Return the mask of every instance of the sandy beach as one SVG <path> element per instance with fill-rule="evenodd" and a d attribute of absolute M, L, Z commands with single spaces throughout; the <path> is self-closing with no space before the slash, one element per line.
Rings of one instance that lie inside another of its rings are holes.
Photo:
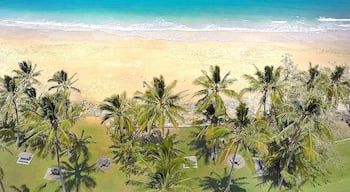
<path fill-rule="evenodd" d="M 307 69 L 310 62 L 325 67 L 330 67 L 341 64 L 350 65 L 350 34 L 339 32 L 311 33 L 306 34 L 298 33 L 239 33 L 209 32 L 213 35 L 231 36 L 228 41 L 178 41 L 164 40 L 135 37 L 122 37 L 100 32 L 71 32 L 48 30 L 25 29 L 14 27 L 0 27 L 0 75 L 10 74 L 13 69 L 17 68 L 17 63 L 23 60 L 30 60 L 37 65 L 38 69 L 43 71 L 39 79 L 42 83 L 41 89 L 45 89 L 50 86 L 45 82 L 57 71 L 63 69 L 71 75 L 76 73 L 79 80 L 75 86 L 81 89 L 81 94 L 75 95 L 75 99 L 87 99 L 93 102 L 100 102 L 108 96 L 126 91 L 130 98 L 136 90 L 143 90 L 142 81 L 151 81 L 153 77 L 162 74 L 167 82 L 178 80 L 176 91 L 188 90 L 186 94 L 190 95 L 199 88 L 192 85 L 192 81 L 201 74 L 201 70 L 208 70 L 210 65 L 219 65 L 223 72 L 231 71 L 232 77 L 238 79 L 233 88 L 238 91 L 247 84 L 242 78 L 242 74 L 254 74 L 254 64 L 260 68 L 266 65 L 279 65 L 283 54 L 290 54 L 300 69 Z M 180 35 L 194 36 L 209 35 L 204 32 L 189 32 Z M 192 99 L 188 95 L 186 99 Z"/>

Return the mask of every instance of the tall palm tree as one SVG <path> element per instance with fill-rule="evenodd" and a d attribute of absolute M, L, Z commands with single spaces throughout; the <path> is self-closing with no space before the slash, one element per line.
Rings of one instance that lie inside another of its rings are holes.
<path fill-rule="evenodd" d="M 222 97 L 225 96 L 232 97 L 236 97 L 239 95 L 234 91 L 228 88 L 237 80 L 229 78 L 230 72 L 226 73 L 221 80 L 220 67 L 218 66 L 210 66 L 210 76 L 206 71 L 202 70 L 202 76 L 196 78 L 193 84 L 200 86 L 204 89 L 198 90 L 200 91 L 195 92 L 194 97 L 200 96 L 201 97 L 196 104 L 197 108 L 197 112 L 204 113 L 210 106 L 214 107 L 216 116 L 226 115 L 226 108 Z"/>
<path fill-rule="evenodd" d="M 161 143 L 157 144 L 150 144 L 145 147 L 145 152 L 144 157 L 140 159 L 145 163 L 148 169 L 150 181 L 148 183 L 149 188 L 155 191 L 159 191 L 166 192 L 182 190 L 191 191 L 191 188 L 186 185 L 186 182 L 191 178 L 186 178 L 182 169 L 182 165 L 185 164 L 189 165 L 191 163 L 182 157 L 183 152 L 175 148 L 173 139 L 167 135 Z"/>
<path fill-rule="evenodd" d="M 37 124 L 36 128 L 32 131 L 35 131 L 35 135 L 31 138 L 28 141 L 33 150 L 38 150 L 38 155 L 44 157 L 49 154 L 56 156 L 57 166 L 59 170 L 60 180 L 62 188 L 64 192 L 66 191 L 63 175 L 60 157 L 62 151 L 62 147 L 69 146 L 70 140 L 69 132 L 68 128 L 72 126 L 70 121 L 66 119 L 62 118 L 62 102 L 66 102 L 64 99 L 56 94 L 51 95 L 46 95 L 42 96 L 39 100 L 39 107 L 38 111 L 35 111 L 30 114 L 35 124 Z"/>
<path fill-rule="evenodd" d="M 200 86 L 204 88 L 194 93 L 194 97 L 201 97 L 196 104 L 197 109 L 196 111 L 205 115 L 205 120 L 210 123 L 202 129 L 198 136 L 201 137 L 215 130 L 220 124 L 224 123 L 227 119 L 226 107 L 224 101 L 224 97 L 234 97 L 239 99 L 239 95 L 233 90 L 229 88 L 237 79 L 230 79 L 230 72 L 226 73 L 223 78 L 221 77 L 220 68 L 219 66 L 210 66 L 210 74 L 203 70 L 202 71 L 202 75 L 194 80 L 193 84 Z M 206 137 L 207 147 L 211 152 L 211 159 L 215 162 L 217 158 L 217 151 L 218 147 L 217 138 L 212 138 Z"/>
<path fill-rule="evenodd" d="M 300 98 L 295 99 L 292 103 L 288 103 L 284 106 L 285 110 L 281 116 L 284 122 L 287 122 L 285 127 L 279 134 L 280 140 L 284 142 L 286 147 L 287 152 L 284 156 L 283 162 L 281 164 L 281 169 L 280 178 L 276 187 L 280 190 L 285 180 L 285 175 L 290 174 L 295 175 L 297 171 L 300 176 L 306 176 L 310 174 L 308 168 L 314 168 L 315 162 L 318 162 L 319 156 L 318 149 L 314 146 L 322 146 L 325 141 L 332 141 L 332 135 L 327 125 L 322 118 L 322 116 L 325 112 L 326 107 L 323 102 L 320 96 L 309 93 L 304 96 L 300 95 Z M 306 163 L 303 163 L 305 159 L 309 160 L 312 164 L 309 166 L 302 166 Z M 303 158 L 298 158 L 297 151 L 302 152 Z M 292 163 L 296 166 L 291 167 Z"/>
<path fill-rule="evenodd" d="M 318 77 L 319 77 L 321 73 L 319 69 L 318 68 L 319 66 L 317 65 L 313 67 L 311 62 L 310 64 L 309 62 L 309 67 L 307 75 L 306 83 L 307 91 L 311 91 L 309 90 L 316 88 L 314 87 L 318 88 L 317 85 L 319 81 L 318 82 Z"/>
<path fill-rule="evenodd" d="M 21 101 L 19 106 L 21 113 L 21 115 L 24 115 L 26 111 L 32 111 L 38 108 L 38 104 L 37 91 L 34 87 L 31 87 L 26 89 L 25 88 L 24 92 L 21 92 Z"/>
<path fill-rule="evenodd" d="M 205 118 L 196 122 L 195 123 L 195 124 L 199 124 L 200 128 L 200 130 L 197 136 L 199 140 L 204 140 L 206 144 L 205 146 L 205 150 L 210 151 L 210 157 L 213 162 L 216 162 L 218 154 L 219 145 L 218 138 L 214 137 L 212 137 L 212 133 L 217 129 L 221 127 L 221 126 L 225 126 L 227 123 L 228 117 L 227 119 L 227 114 L 219 114 L 221 115 L 217 117 L 215 108 L 213 104 L 211 104 L 205 111 L 203 114 L 205 115 Z M 209 125 L 207 125 L 208 120 L 209 121 Z"/>
<path fill-rule="evenodd" d="M 149 133 L 156 126 L 162 133 L 164 136 L 164 128 L 166 121 L 169 121 L 174 127 L 178 127 L 178 120 L 183 121 L 184 119 L 180 112 L 185 112 L 186 110 L 178 103 L 182 97 L 182 92 L 175 94 L 171 93 L 176 85 L 176 81 L 173 81 L 170 85 L 166 85 L 163 77 L 161 74 L 160 78 L 154 77 L 152 84 L 145 83 L 146 89 L 144 93 L 137 91 L 135 94 L 134 98 L 143 102 L 143 104 L 139 114 L 138 115 L 138 121 L 140 124 L 140 130 L 146 129 Z"/>
<path fill-rule="evenodd" d="M 38 65 L 32 65 L 31 61 L 21 61 L 23 62 L 19 62 L 19 69 L 13 70 L 15 74 L 14 79 L 18 82 L 19 90 L 22 96 L 21 98 L 20 109 L 22 111 L 26 111 L 36 106 L 37 100 L 37 92 L 35 88 L 34 89 L 34 85 L 40 84 L 39 80 L 35 79 L 41 74 L 41 71 L 36 71 L 36 66 Z"/>
<path fill-rule="evenodd" d="M 60 107 L 65 107 L 65 110 L 61 110 L 65 116 L 69 115 L 71 116 L 66 118 L 68 118 L 78 120 L 81 116 L 81 112 L 84 111 L 84 107 L 82 104 L 78 104 L 72 105 L 69 99 L 71 92 L 71 91 L 75 91 L 79 93 L 81 93 L 79 89 L 72 85 L 78 81 L 78 79 L 73 80 L 76 74 L 72 75 L 74 76 L 69 77 L 67 72 L 66 72 L 62 70 L 56 72 L 51 79 L 48 80 L 48 82 L 52 82 L 57 84 L 55 85 L 50 87 L 49 90 L 56 89 L 56 94 L 54 94 L 58 97 L 61 97 L 62 101 L 63 102 L 60 102 L 62 106 Z"/>
<path fill-rule="evenodd" d="M 73 80 L 76 74 L 73 74 L 73 76 L 69 77 L 67 73 L 63 70 L 56 72 L 51 79 L 48 80 L 48 82 L 52 82 L 57 84 L 55 85 L 50 87 L 49 90 L 56 89 L 57 91 L 62 90 L 67 94 L 67 92 L 69 92 L 72 90 L 78 92 L 80 92 L 80 90 L 72 85 L 79 80 L 77 79 Z"/>
<path fill-rule="evenodd" d="M 57 101 L 55 101 L 54 97 L 48 95 L 41 98 L 41 106 L 43 118 L 47 119 L 49 122 L 51 127 L 49 136 L 46 140 L 53 142 L 55 149 L 57 163 L 59 171 L 60 178 L 63 191 L 65 192 L 66 191 L 64 182 L 63 173 L 61 168 L 60 155 L 60 143 L 59 135 L 65 137 L 66 137 L 67 133 L 63 128 L 59 119 L 57 115 L 59 110 Z M 67 136 L 66 141 L 69 141 L 69 138 Z"/>
<path fill-rule="evenodd" d="M 105 99 L 103 105 L 102 103 L 99 107 L 104 113 L 103 117 L 101 122 L 102 124 L 108 121 L 112 122 L 111 123 L 111 128 L 115 131 L 112 135 L 112 137 L 119 140 L 121 139 L 122 140 L 126 139 L 132 135 L 135 130 L 134 120 L 134 116 L 133 116 L 135 113 L 134 108 L 134 104 L 126 98 L 126 94 L 125 92 L 119 95 L 114 95 L 110 97 Z"/>
<path fill-rule="evenodd" d="M 325 72 L 321 69 L 320 69 L 318 65 L 314 66 L 310 62 L 309 64 L 309 68 L 306 72 L 302 72 L 301 75 L 302 86 L 304 86 L 305 93 L 306 92 L 311 92 L 316 95 L 324 95 L 323 100 L 325 100 L 326 103 L 328 98 L 327 96 L 329 95 L 331 89 L 330 88 L 332 83 L 331 76 L 329 74 L 329 78 Z M 301 89 L 301 88 L 302 87 L 298 88 Z"/>
<path fill-rule="evenodd" d="M 33 66 L 31 62 L 32 61 L 21 61 L 23 62 L 19 62 L 19 70 L 13 70 L 15 74 L 15 78 L 18 79 L 19 79 L 20 85 L 23 86 L 24 89 L 30 88 L 34 85 L 32 84 L 37 84 L 41 83 L 35 78 L 38 77 L 41 73 L 41 71 L 36 71 L 36 64 Z"/>
<path fill-rule="evenodd" d="M 18 100 L 20 97 L 19 89 L 18 88 L 17 83 L 13 77 L 7 76 L 6 74 L 2 80 L 1 78 L 2 84 L 0 91 L 1 97 L 6 101 L 4 106 L 2 106 L 3 114 L 5 115 L 4 120 L 7 121 L 7 117 L 12 116 L 10 115 L 14 113 L 15 117 L 15 121 L 16 141 L 16 147 L 19 148 L 20 146 L 20 135 L 21 137 L 19 126 L 19 117 L 18 104 Z"/>
<path fill-rule="evenodd" d="M 349 99 L 350 93 L 350 78 L 345 76 L 345 66 L 336 66 L 334 70 L 335 71 L 330 72 L 329 76 L 328 77 L 328 83 L 329 85 L 327 91 L 327 95 L 328 101 L 332 106 L 336 108 L 338 105 L 339 101 L 346 105 L 346 103 Z"/>
<path fill-rule="evenodd" d="M 233 126 L 231 127 L 218 128 L 213 134 L 214 137 L 223 138 L 225 139 L 225 144 L 223 152 L 223 160 L 227 160 L 233 152 L 233 156 L 230 160 L 231 166 L 225 190 L 225 192 L 230 192 L 231 190 L 232 177 L 233 175 L 237 154 L 240 150 L 243 153 L 251 169 L 254 170 L 254 162 L 252 156 L 252 151 L 254 150 L 257 152 L 262 152 L 266 153 L 267 149 L 266 145 L 261 141 L 262 139 L 258 137 L 263 134 L 260 128 L 267 127 L 266 121 L 260 120 L 256 120 L 253 124 L 248 116 L 248 108 L 245 103 L 241 103 L 236 109 L 236 117 L 233 121 Z"/>
<path fill-rule="evenodd" d="M 274 70 L 274 66 L 265 66 L 264 71 L 259 70 L 255 65 L 256 72 L 255 75 L 256 77 L 246 74 L 242 76 L 249 82 L 250 86 L 250 87 L 243 89 L 243 93 L 246 92 L 260 92 L 262 95 L 260 101 L 260 103 L 263 107 L 263 115 L 266 117 L 268 113 L 267 104 L 271 102 L 271 106 L 270 108 L 276 104 L 280 104 L 282 103 L 283 95 L 283 89 L 284 85 L 280 78 L 281 74 L 282 68 L 281 66 Z"/>

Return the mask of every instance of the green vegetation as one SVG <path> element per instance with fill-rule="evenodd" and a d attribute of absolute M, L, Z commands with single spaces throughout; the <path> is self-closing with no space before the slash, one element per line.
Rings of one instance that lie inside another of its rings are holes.
<path fill-rule="evenodd" d="M 0 185 L 3 192 L 10 188 L 19 191 L 109 191 L 157 191 L 270 191 L 300 191 L 321 186 L 329 187 L 334 184 L 339 184 L 338 190 L 345 189 L 350 176 L 346 172 L 350 167 L 344 162 L 349 161 L 348 141 L 343 141 L 336 145 L 333 137 L 346 138 L 348 126 L 339 125 L 340 115 L 349 117 L 350 81 L 346 66 L 336 66 L 334 70 L 310 65 L 309 71 L 298 71 L 289 58 L 284 58 L 285 64 L 279 67 L 267 66 L 262 70 L 257 68 L 254 75 L 245 74 L 244 78 L 248 80 L 249 86 L 237 92 L 229 88 L 236 79 L 231 78 L 229 71 L 221 78 L 220 66 L 211 66 L 209 73 L 202 71 L 202 75 L 194 80 L 194 84 L 200 86 L 200 90 L 194 93 L 194 97 L 200 97 L 193 108 L 187 109 L 181 105 L 182 93 L 173 93 L 176 81 L 167 85 L 163 76 L 155 77 L 150 84 L 145 82 L 145 92 L 136 92 L 133 98 L 128 99 L 125 93 L 113 95 L 98 106 L 102 114 L 101 119 L 90 118 L 83 121 L 86 107 L 83 103 L 70 101 L 71 91 L 81 92 L 78 88 L 74 87 L 75 75 L 69 77 L 68 73 L 60 69 L 48 82 L 54 83 L 49 89 L 38 96 L 35 88 L 39 82 L 35 79 L 40 74 L 30 62 L 19 62 L 19 70 L 14 70 L 14 76 L 5 75 L 1 80 L 0 93 L 0 146 L 15 154 L 1 152 L 0 166 Z M 17 155 L 24 151 L 34 153 L 34 160 L 27 166 L 16 164 Z M 192 123 L 181 128 L 185 113 L 193 113 L 197 118 Z M 184 169 L 182 165 L 193 166 L 186 156 L 197 156 L 199 168 Z M 243 156 L 247 165 L 239 170 L 234 168 L 242 163 L 238 155 Z M 48 181 L 42 178 L 48 169 L 47 175 L 57 181 Z M 253 98 L 260 98 L 258 105 L 246 101 Z M 339 107 L 347 108 L 346 112 L 338 111 Z M 237 109 L 234 114 L 229 113 L 233 108 Z"/>
<path fill-rule="evenodd" d="M 0 151 L 0 163 L 3 167 L 5 173 L 4 182 L 8 188 L 12 185 L 15 186 L 20 186 L 24 184 L 33 191 L 41 185 L 47 183 L 46 191 L 54 191 L 59 186 L 59 182 L 50 182 L 42 179 L 48 167 L 55 165 L 55 160 L 50 158 L 41 159 L 35 155 L 30 165 L 26 166 L 16 164 L 17 156 L 20 151 L 16 151 L 15 147 L 9 147 L 15 154 L 11 154 L 5 151 Z M 336 144 L 335 149 L 339 155 L 332 163 L 337 165 L 330 170 L 329 183 L 318 185 L 315 188 L 310 185 L 305 186 L 305 191 L 337 191 L 341 192 L 346 191 L 350 187 L 349 183 L 350 179 L 350 142 L 347 141 Z M 227 180 L 223 180 L 225 167 L 228 170 L 231 165 L 222 163 L 215 164 L 205 164 L 203 157 L 198 162 L 198 169 L 185 169 L 189 177 L 196 178 L 191 181 L 195 192 L 206 191 L 210 192 L 220 188 L 219 183 L 222 179 L 222 187 L 225 185 Z M 98 121 L 89 119 L 79 122 L 76 126 L 71 129 L 75 132 L 80 134 L 83 129 L 86 135 L 93 135 L 91 141 L 88 145 L 90 156 L 89 163 L 95 163 L 100 156 L 112 156 L 108 147 L 113 144 L 105 132 L 105 127 L 100 125 Z M 124 192 L 141 191 L 137 186 L 130 185 L 126 185 L 126 178 L 118 165 L 114 164 L 111 169 L 104 172 L 96 171 L 89 174 L 94 178 L 97 185 L 92 191 L 97 191 L 114 192 L 116 187 Z M 238 180 L 232 185 L 236 189 L 241 188 L 247 191 L 267 191 L 268 185 L 254 186 L 260 182 L 252 174 L 248 167 L 244 167 L 236 170 L 234 178 Z M 182 149 L 187 157 L 196 153 L 188 147 L 192 139 L 191 133 L 197 130 L 193 128 L 179 128 L 171 130 L 171 134 L 182 135 L 178 139 L 177 148 Z M 139 179 L 146 180 L 141 175 Z M 22 179 L 17 179 L 19 174 Z M 67 156 L 63 160 L 67 160 Z M 136 179 L 136 177 L 131 178 Z"/>
<path fill-rule="evenodd" d="M 145 83 L 146 89 L 144 93 L 137 91 L 134 98 L 142 101 L 139 114 L 137 116 L 137 120 L 139 124 L 139 128 L 142 132 L 145 128 L 149 133 L 156 126 L 161 132 L 164 136 L 164 127 L 167 119 L 174 127 L 178 127 L 178 120 L 184 120 L 180 113 L 186 110 L 181 106 L 178 103 L 181 98 L 181 93 L 173 94 L 172 91 L 176 85 L 177 82 L 175 81 L 168 85 L 166 85 L 165 80 L 161 74 L 160 78 L 155 77 L 152 84 Z"/>

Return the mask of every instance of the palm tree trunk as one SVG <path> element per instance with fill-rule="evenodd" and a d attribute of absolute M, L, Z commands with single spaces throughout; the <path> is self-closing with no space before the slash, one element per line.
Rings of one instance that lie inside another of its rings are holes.
<path fill-rule="evenodd" d="M 12 100 L 12 101 L 14 105 L 16 120 L 16 145 L 15 143 L 16 148 L 19 148 L 20 146 L 20 131 L 18 125 L 19 127 L 19 117 L 18 112 L 17 105 L 15 101 L 15 99 Z"/>
<path fill-rule="evenodd" d="M 59 152 L 59 141 L 57 136 L 57 132 L 55 130 L 55 145 L 57 164 L 59 172 L 60 180 L 63 192 L 66 192 L 64 181 L 63 174 L 61 167 L 60 157 Z"/>
<path fill-rule="evenodd" d="M 287 170 L 288 168 L 290 163 L 295 153 L 297 143 L 299 142 L 299 139 L 301 135 L 302 130 L 298 129 L 296 135 L 297 133 L 296 137 L 295 142 L 293 142 L 292 148 L 287 160 L 286 165 Z M 284 180 L 283 176 L 281 174 L 280 180 L 279 178 L 278 187 L 277 185 L 278 190 L 281 190 L 282 184 Z"/>
<path fill-rule="evenodd" d="M 216 162 L 217 156 L 217 139 L 214 139 L 213 142 L 211 149 L 211 156 L 213 161 Z"/>
<path fill-rule="evenodd" d="M 235 161 L 237 154 L 240 143 L 241 142 L 237 142 L 237 144 L 234 155 L 232 158 L 231 162 L 231 166 L 229 175 L 227 183 L 227 185 L 224 192 L 230 192 L 230 190 L 231 182 L 234 170 Z"/>
<path fill-rule="evenodd" d="M 265 118 L 267 115 L 266 109 L 267 99 L 267 90 L 264 90 L 263 99 L 262 97 L 263 107 L 263 114 Z"/>
<path fill-rule="evenodd" d="M 0 180 L 0 185 L 2 192 L 6 192 L 5 188 L 3 184 L 2 180 Z"/>

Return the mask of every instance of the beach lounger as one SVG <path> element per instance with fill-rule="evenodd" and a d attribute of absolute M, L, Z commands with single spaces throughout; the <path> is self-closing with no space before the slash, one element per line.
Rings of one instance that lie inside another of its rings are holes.
<path fill-rule="evenodd" d="M 20 154 L 19 152 L 18 158 L 16 163 L 18 164 L 29 165 L 33 157 L 33 154 L 31 153 L 25 152 L 21 152 Z"/>

